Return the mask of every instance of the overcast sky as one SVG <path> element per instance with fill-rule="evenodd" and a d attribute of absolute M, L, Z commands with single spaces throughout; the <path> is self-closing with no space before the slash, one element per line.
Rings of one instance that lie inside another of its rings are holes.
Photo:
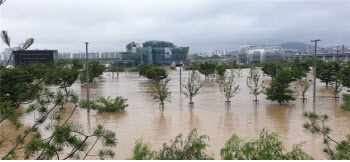
<path fill-rule="evenodd" d="M 125 51 L 125 45 L 132 41 L 141 43 L 147 40 L 160 40 L 169 41 L 179 46 L 190 46 L 190 53 L 206 52 L 210 49 L 226 49 L 231 52 L 246 44 L 278 44 L 290 41 L 309 43 L 311 39 L 321 38 L 320 46 L 350 45 L 350 1 L 346 0 L 247 0 L 125 0 L 7 0 L 0 8 L 0 30 L 7 30 L 12 40 L 12 44 L 16 45 L 31 37 L 35 38 L 35 43 L 31 49 L 56 49 L 60 52 L 82 52 L 86 49 L 84 42 L 90 42 L 89 49 L 94 52 L 113 51 Z M 1 43 L 0 49 L 1 51 L 6 47 Z"/>

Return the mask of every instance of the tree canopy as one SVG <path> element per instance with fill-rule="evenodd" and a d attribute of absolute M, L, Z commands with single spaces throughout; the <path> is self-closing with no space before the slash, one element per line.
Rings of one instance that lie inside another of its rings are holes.
<path fill-rule="evenodd" d="M 263 66 L 262 71 L 267 75 L 271 77 L 272 79 L 276 76 L 278 71 L 276 70 L 282 69 L 282 66 L 280 64 L 274 63 L 265 63 Z"/>
<path fill-rule="evenodd" d="M 270 84 L 270 87 L 266 88 L 266 92 L 267 100 L 276 101 L 281 105 L 282 102 L 288 102 L 291 100 L 295 100 L 295 99 L 292 95 L 293 91 L 289 89 L 289 84 L 293 81 L 292 76 L 292 75 L 289 69 L 282 69 L 281 71 L 280 69 L 277 75 Z"/>
<path fill-rule="evenodd" d="M 7 100 L 11 101 L 13 105 L 19 102 L 23 102 L 29 99 L 35 95 L 35 93 L 28 94 L 29 89 L 30 89 L 35 86 L 33 85 L 34 77 L 32 74 L 22 69 L 16 68 L 14 68 L 10 69 L 5 69 L 0 75 L 0 101 L 3 102 Z"/>
<path fill-rule="evenodd" d="M 216 64 L 213 62 L 209 61 L 204 63 L 203 63 L 199 65 L 199 72 L 204 75 L 205 75 L 206 80 L 209 76 L 209 75 L 213 75 L 215 72 L 216 68 Z"/>
<path fill-rule="evenodd" d="M 326 62 L 321 60 L 317 60 L 316 76 L 321 82 L 326 83 L 327 88 L 329 84 L 335 80 L 336 71 L 337 72 L 341 70 L 341 65 L 337 62 Z"/>

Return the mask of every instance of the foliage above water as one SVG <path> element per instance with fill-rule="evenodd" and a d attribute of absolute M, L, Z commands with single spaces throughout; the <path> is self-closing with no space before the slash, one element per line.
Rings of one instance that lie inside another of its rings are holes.
<path fill-rule="evenodd" d="M 231 98 L 238 94 L 240 89 L 239 90 L 239 85 L 235 85 L 234 79 L 234 75 L 230 75 L 232 76 L 225 76 L 220 80 L 218 81 L 219 85 L 220 91 L 225 97 L 227 101 L 230 101 L 230 97 Z"/>
<path fill-rule="evenodd" d="M 144 143 L 140 140 L 136 141 L 135 146 L 133 150 L 133 154 L 132 159 L 135 160 L 147 160 L 151 159 L 162 160 L 209 160 L 214 158 L 206 154 L 206 148 L 210 145 L 205 141 L 209 140 L 209 137 L 205 135 L 198 135 L 196 129 L 193 129 L 187 137 L 188 138 L 183 138 L 183 134 L 179 134 L 173 141 L 170 141 L 170 144 L 163 143 L 163 147 L 160 151 L 154 152 L 156 151 L 151 151 L 150 145 L 148 143 Z"/>
<path fill-rule="evenodd" d="M 345 110 L 350 111 L 350 94 L 343 93 L 345 94 L 342 95 L 343 99 L 343 104 L 341 105 L 341 109 Z"/>
<path fill-rule="evenodd" d="M 282 102 L 287 102 L 295 100 L 295 99 L 292 95 L 293 91 L 289 89 L 289 85 L 293 80 L 292 75 L 289 69 L 286 68 L 284 69 L 279 70 L 277 75 L 270 84 L 270 87 L 266 88 L 266 92 L 267 100 L 276 101 L 281 105 Z"/>
<path fill-rule="evenodd" d="M 286 152 L 282 142 L 279 139 L 277 133 L 270 133 L 265 129 L 263 129 L 260 134 L 260 138 L 245 142 L 235 134 L 226 142 L 225 147 L 220 150 L 222 159 L 227 160 L 303 160 L 314 159 L 301 149 L 302 143 L 294 145 L 292 151 Z M 163 160 L 209 160 L 214 158 L 206 152 L 206 148 L 209 146 L 206 141 L 210 138 L 205 135 L 198 135 L 196 129 L 193 129 L 187 138 L 183 139 L 183 135 L 179 134 L 175 139 L 168 144 L 164 143 L 162 149 L 158 151 L 153 151 L 149 143 L 143 143 L 142 139 L 136 140 L 131 160 L 148 160 L 152 159 Z"/>
<path fill-rule="evenodd" d="M 188 77 L 187 81 L 185 81 L 183 82 L 184 92 L 183 90 L 184 95 L 190 99 L 190 102 L 192 102 L 193 97 L 197 95 L 202 87 L 203 86 L 200 80 L 200 78 L 198 74 L 194 71 L 190 71 Z"/>
<path fill-rule="evenodd" d="M 144 76 L 148 78 L 148 79 L 157 80 L 161 80 L 167 78 L 167 71 L 164 69 L 158 67 L 150 63 L 151 64 L 143 64 L 138 67 L 139 73 L 140 76 Z"/>
<path fill-rule="evenodd" d="M 128 104 L 126 104 L 127 101 L 128 100 L 120 96 L 119 96 L 114 99 L 109 98 L 111 97 L 104 98 L 106 97 L 100 97 L 97 99 L 93 101 L 90 101 L 90 105 L 91 109 L 96 110 L 99 112 L 114 112 L 124 110 L 127 106 L 128 108 Z M 83 108 L 87 108 L 88 106 L 88 102 L 83 100 L 82 105 L 85 107 Z"/>
<path fill-rule="evenodd" d="M 170 79 L 166 79 L 164 80 L 158 80 L 155 82 L 155 86 L 151 89 L 151 95 L 155 101 L 159 101 L 162 104 L 164 104 L 164 101 L 172 102 L 170 101 L 170 97 L 171 93 L 168 87 L 168 82 L 169 84 Z"/>
<path fill-rule="evenodd" d="M 326 62 L 322 60 L 317 60 L 316 77 L 322 82 L 326 83 L 326 86 L 328 86 L 328 84 L 336 80 L 336 73 L 340 71 L 341 69 L 341 64 L 340 66 L 339 62 Z"/>
<path fill-rule="evenodd" d="M 281 69 L 282 69 L 282 68 L 281 64 L 273 63 L 265 63 L 263 66 L 262 70 L 264 73 L 272 78 L 273 78 L 277 75 L 277 71 Z"/>
<path fill-rule="evenodd" d="M 267 129 L 263 129 L 260 134 L 259 139 L 250 140 L 249 142 L 245 142 L 241 139 L 234 133 L 231 138 L 225 143 L 225 147 L 221 149 L 220 153 L 223 160 L 228 160 L 301 160 L 314 159 L 306 153 L 300 148 L 302 144 L 298 144 L 294 145 L 291 152 L 286 152 L 282 142 L 278 138 L 277 133 L 269 133 Z"/>
<path fill-rule="evenodd" d="M 205 75 L 205 79 L 209 78 L 209 76 L 215 74 L 216 66 L 217 65 L 213 62 L 209 61 L 207 62 L 206 62 L 199 64 L 199 72 L 204 75 Z"/>
<path fill-rule="evenodd" d="M 105 66 L 99 62 L 95 60 L 91 60 L 93 61 L 89 62 L 89 68 L 88 66 L 89 74 L 89 82 L 92 83 L 94 78 L 99 76 L 102 75 L 105 70 Z M 80 76 L 80 82 L 82 83 L 86 83 L 86 66 L 85 69 L 81 71 Z"/>
<path fill-rule="evenodd" d="M 143 143 L 143 141 L 142 139 L 138 139 L 135 143 L 135 145 L 132 151 L 133 151 L 133 154 L 131 160 L 150 160 L 154 158 L 155 158 L 155 156 L 156 152 L 151 150 L 151 147 L 149 143 Z"/>

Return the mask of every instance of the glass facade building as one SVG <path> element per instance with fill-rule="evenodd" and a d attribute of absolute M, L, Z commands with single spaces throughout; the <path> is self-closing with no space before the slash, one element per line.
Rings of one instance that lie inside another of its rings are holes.
<path fill-rule="evenodd" d="M 27 65 L 33 63 L 40 63 L 45 64 L 49 66 L 54 65 L 54 64 L 58 59 L 58 51 L 56 50 L 25 50 L 21 51 L 19 50 L 13 52 L 14 56 L 14 67 L 22 66 L 23 65 Z"/>
<path fill-rule="evenodd" d="M 182 62 L 187 65 L 188 63 L 188 57 L 189 47 L 178 47 L 173 44 L 174 43 L 163 41 L 156 41 L 152 40 L 154 41 L 147 41 L 143 43 L 143 47 L 141 47 L 138 43 L 132 42 L 126 45 L 126 51 L 128 52 L 122 52 L 121 54 L 122 60 L 129 61 L 135 60 L 134 61 L 135 65 L 152 63 L 159 66 L 170 66 L 170 65 L 175 63 L 176 64 Z"/>
<path fill-rule="evenodd" d="M 253 62 L 259 63 L 261 64 L 266 62 L 271 63 L 271 62 L 276 63 L 285 58 L 285 54 L 283 49 L 281 47 L 277 46 L 260 46 L 246 45 L 248 46 L 244 46 L 240 47 L 238 51 L 239 61 L 242 64 L 249 64 Z"/>

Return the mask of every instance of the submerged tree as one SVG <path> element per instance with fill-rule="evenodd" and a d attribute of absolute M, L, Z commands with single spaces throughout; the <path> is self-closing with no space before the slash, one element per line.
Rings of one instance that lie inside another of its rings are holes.
<path fill-rule="evenodd" d="M 325 122 L 328 121 L 329 117 L 327 114 L 321 115 L 311 112 L 304 112 L 304 117 L 308 118 L 310 122 L 307 122 L 302 126 L 313 134 L 315 134 L 319 135 L 323 138 L 323 142 L 325 145 L 325 149 L 324 147 L 323 152 L 327 155 L 330 160 L 349 160 L 350 158 L 350 135 L 347 135 L 345 140 L 340 141 L 336 141 L 335 139 L 330 136 L 331 128 L 325 125 Z M 335 149 L 332 149 L 332 143 L 336 145 Z"/>
<path fill-rule="evenodd" d="M 267 129 L 262 129 L 260 135 L 259 139 L 250 140 L 249 142 L 245 142 L 234 133 L 231 138 L 225 143 L 225 147 L 221 149 L 220 153 L 223 160 L 228 160 L 309 160 L 314 159 L 300 148 L 303 143 L 294 145 L 292 151 L 285 153 L 283 143 L 278 138 L 278 134 L 273 132 L 274 133 L 269 133 Z"/>
<path fill-rule="evenodd" d="M 241 68 L 236 68 L 238 69 L 233 69 L 232 68 L 231 73 L 235 73 L 236 76 L 240 77 L 242 73 L 243 72 Z"/>
<path fill-rule="evenodd" d="M 264 88 L 263 83 L 265 82 L 261 81 L 263 82 L 258 81 L 260 80 L 260 75 L 257 74 L 259 73 L 252 73 L 251 77 L 249 77 L 248 76 L 247 81 L 246 83 L 248 87 L 250 90 L 250 94 L 253 94 L 255 98 L 256 99 L 252 101 L 256 104 L 258 104 L 259 103 L 258 96 L 259 95 L 264 92 Z"/>
<path fill-rule="evenodd" d="M 327 62 L 320 60 L 318 60 L 317 65 L 316 77 L 322 82 L 326 83 L 326 87 L 328 87 L 328 84 L 334 81 L 335 81 L 336 77 L 336 73 L 340 71 L 341 69 L 341 67 L 339 63 L 337 62 Z"/>
<path fill-rule="evenodd" d="M 126 104 L 127 101 L 128 100 L 120 96 L 116 97 L 117 98 L 112 99 L 109 97 L 99 97 L 98 99 L 91 101 L 90 100 L 91 109 L 96 110 L 99 112 L 114 112 L 124 110 L 127 106 L 128 108 L 128 104 Z M 88 107 L 88 103 L 87 101 L 83 101 L 81 102 L 82 108 L 86 108 Z"/>
<path fill-rule="evenodd" d="M 334 96 L 335 97 L 333 97 L 336 102 L 339 98 L 338 94 L 342 91 L 341 81 L 340 76 L 341 78 L 341 74 L 339 72 L 334 75 L 336 75 L 333 82 L 330 84 L 332 85 L 330 91 Z"/>
<path fill-rule="evenodd" d="M 167 78 L 167 71 L 164 69 L 157 67 L 153 67 L 155 68 L 152 68 L 146 71 L 146 77 L 149 79 L 156 80 L 154 81 L 161 80 Z"/>
<path fill-rule="evenodd" d="M 294 61 L 291 66 L 291 72 L 294 79 L 299 80 L 299 82 L 300 82 L 302 78 L 306 77 L 308 72 L 310 71 L 310 62 L 306 61 L 304 61 L 294 60 Z"/>
<path fill-rule="evenodd" d="M 342 69 L 340 73 L 341 73 L 341 81 L 343 86 L 349 88 L 350 88 L 350 62 L 349 60 L 345 66 L 344 64 L 344 67 Z"/>
<path fill-rule="evenodd" d="M 230 103 L 230 98 L 234 97 L 239 91 L 239 85 L 235 85 L 234 79 L 234 75 L 230 75 L 232 76 L 224 76 L 224 78 L 223 79 L 219 81 L 219 84 L 220 92 L 225 96 L 227 104 L 228 103 Z"/>
<path fill-rule="evenodd" d="M 105 70 L 105 66 L 99 62 L 95 60 L 91 60 L 93 61 L 89 62 L 89 82 L 92 83 L 94 78 L 99 76 L 102 75 Z M 81 71 L 80 76 L 80 82 L 83 83 L 81 84 L 86 83 L 86 66 L 85 69 Z M 80 66 L 75 66 L 78 67 Z"/>
<path fill-rule="evenodd" d="M 267 100 L 276 101 L 281 105 L 283 101 L 284 102 L 288 102 L 291 100 L 295 100 L 295 99 L 292 95 L 293 91 L 289 89 L 289 85 L 292 81 L 292 76 L 290 72 L 290 70 L 286 69 L 281 69 L 278 74 L 273 80 L 270 84 L 270 87 L 266 88 L 266 92 Z"/>
<path fill-rule="evenodd" d="M 218 76 L 222 78 L 223 77 L 225 76 L 226 70 L 228 68 L 226 64 L 224 64 L 216 66 L 216 72 Z"/>
<path fill-rule="evenodd" d="M 282 69 L 282 68 L 281 64 L 273 63 L 265 63 L 263 66 L 262 70 L 265 74 L 269 76 L 273 79 L 274 79 L 274 78 L 277 74 L 277 70 Z"/>
<path fill-rule="evenodd" d="M 310 79 L 304 78 L 303 80 L 302 78 L 300 82 L 301 84 L 300 88 L 300 92 L 301 98 L 300 98 L 304 104 L 305 100 L 307 103 L 307 98 L 305 97 L 306 93 L 311 86 L 312 82 Z"/>
<path fill-rule="evenodd" d="M 341 105 L 341 109 L 345 110 L 350 111 L 350 94 L 345 94 L 345 92 L 342 96 L 343 104 Z"/>
<path fill-rule="evenodd" d="M 190 71 L 189 74 L 187 81 L 186 80 L 183 84 L 183 86 L 185 90 L 183 91 L 184 95 L 190 99 L 190 100 L 189 104 L 193 105 L 193 104 L 192 100 L 194 96 L 196 96 L 199 92 L 200 88 L 202 87 L 202 83 L 201 83 L 199 75 L 194 71 Z"/>
<path fill-rule="evenodd" d="M 209 76 L 214 74 L 215 73 L 216 65 L 214 62 L 209 62 L 211 61 L 207 62 L 206 62 L 199 65 L 199 72 L 204 75 L 205 75 L 205 79 L 206 81 L 209 77 Z"/>
<path fill-rule="evenodd" d="M 254 74 L 258 74 L 258 70 L 255 65 L 254 63 L 253 66 L 252 64 L 249 70 L 249 74 L 251 74 L 249 76 L 250 78 L 253 77 Z"/>
<path fill-rule="evenodd" d="M 164 109 L 164 101 L 169 101 L 170 103 L 170 95 L 171 93 L 168 87 L 168 82 L 169 84 L 170 79 L 166 79 L 164 80 L 159 80 L 155 82 L 155 87 L 153 87 L 151 91 L 151 95 L 155 101 L 159 101 L 162 109 L 163 107 Z"/>

